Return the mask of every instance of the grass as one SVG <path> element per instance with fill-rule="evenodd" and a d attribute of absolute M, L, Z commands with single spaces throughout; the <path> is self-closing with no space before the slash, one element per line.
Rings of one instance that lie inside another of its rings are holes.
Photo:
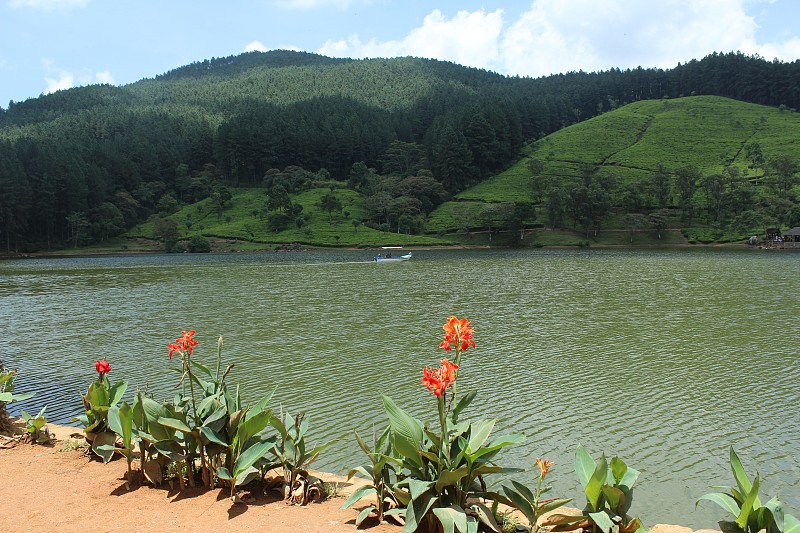
<path fill-rule="evenodd" d="M 618 185 L 641 182 L 649 177 L 661 163 L 670 171 L 692 164 L 705 176 L 721 172 L 726 165 L 738 166 L 743 176 L 755 175 L 744 155 L 744 145 L 757 140 L 766 159 L 782 153 L 800 160 L 800 141 L 795 134 L 800 128 L 800 114 L 713 96 L 694 97 L 636 102 L 556 132 L 525 147 L 521 158 L 506 170 L 465 191 L 438 207 L 428 218 L 425 236 L 381 231 L 359 224 L 366 216 L 362 195 L 337 183 L 292 195 L 292 202 L 302 207 L 309 220 L 304 226 L 273 232 L 258 215 L 266 197 L 263 188 L 230 188 L 233 198 L 221 213 L 215 212 L 209 199 L 182 208 L 168 217 L 177 222 L 182 240 L 198 234 L 211 238 L 213 250 L 254 250 L 277 249 L 294 243 L 307 246 L 372 248 L 387 245 L 419 246 L 496 245 L 576 246 L 582 244 L 659 246 L 691 243 L 738 242 L 753 233 L 738 234 L 705 227 L 683 228 L 677 219 L 671 220 L 661 239 L 649 228 L 630 232 L 620 214 L 609 217 L 599 234 L 587 237 L 580 231 L 537 229 L 520 242 L 508 236 L 479 233 L 482 228 L 481 212 L 489 204 L 501 202 L 530 202 L 534 200 L 528 163 L 532 157 L 542 161 L 543 176 L 554 181 L 579 181 L 586 164 L 596 168 L 598 176 L 611 176 Z M 151 251 L 159 248 L 153 239 L 152 222 L 132 228 L 121 240 L 90 251 Z M 325 213 L 316 206 L 320 199 L 331 192 L 343 206 L 341 212 Z M 538 204 L 535 219 L 524 221 L 529 225 L 544 225 L 545 210 Z M 705 204 L 705 197 L 700 188 L 694 197 L 700 210 Z"/>

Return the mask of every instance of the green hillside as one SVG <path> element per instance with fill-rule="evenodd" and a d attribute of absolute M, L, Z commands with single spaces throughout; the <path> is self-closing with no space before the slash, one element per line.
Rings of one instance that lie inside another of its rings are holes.
<path fill-rule="evenodd" d="M 454 200 L 441 205 L 430 217 L 428 230 L 442 232 L 483 226 L 481 212 L 504 203 L 533 202 L 537 216 L 526 221 L 555 228 L 578 229 L 595 238 L 605 229 L 625 230 L 638 219 L 632 215 L 648 216 L 658 209 L 673 229 L 683 229 L 691 241 L 697 233 L 703 241 L 730 240 L 763 233 L 764 226 L 800 225 L 796 200 L 798 194 L 797 163 L 800 159 L 800 115 L 789 110 L 756 105 L 714 96 L 702 96 L 637 102 L 561 130 L 533 143 L 524 157 L 507 170 L 457 195 Z M 583 219 L 570 202 L 579 192 L 597 194 L 605 212 Z M 681 198 L 677 176 L 692 170 L 690 193 Z M 561 220 L 553 220 L 557 193 L 564 194 Z M 790 164 L 782 185 L 780 162 Z M 541 171 L 534 177 L 529 166 L 535 160 Z M 754 161 L 750 151 L 760 149 L 761 159 Z M 647 221 L 640 218 L 638 231 L 645 231 Z M 665 194 L 657 198 L 659 185 Z"/>
<path fill-rule="evenodd" d="M 381 232 L 435 236 L 468 229 L 467 240 L 484 238 L 473 231 L 484 227 L 486 241 L 534 224 L 579 230 L 595 239 L 620 214 L 651 215 L 655 207 L 679 209 L 682 226 L 713 225 L 725 234 L 735 211 L 788 221 L 787 204 L 796 202 L 785 186 L 791 179 L 772 180 L 771 172 L 789 177 L 795 160 L 769 163 L 767 159 L 794 154 L 793 140 L 780 127 L 800 105 L 800 63 L 771 62 L 737 52 L 712 55 L 665 70 L 641 68 L 590 73 L 574 72 L 539 78 L 511 77 L 441 61 L 413 58 L 351 60 L 290 51 L 275 51 L 204 60 L 125 86 L 94 85 L 59 91 L 0 108 L 0 240 L 7 252 L 29 252 L 95 245 L 121 235 L 155 217 L 168 218 L 224 189 L 263 188 L 266 195 L 290 194 L 296 210 L 303 206 L 301 195 L 333 180 L 335 189 L 350 189 L 363 199 L 362 226 Z M 757 139 L 763 160 L 753 171 L 775 185 L 775 195 L 757 195 L 738 186 L 739 175 L 713 186 L 717 195 L 735 190 L 735 199 L 696 194 L 710 173 L 725 172 L 727 162 L 743 169 L 743 146 Z M 309 208 L 286 215 L 281 206 L 260 215 L 281 239 L 305 237 L 319 219 Z M 652 192 L 650 173 L 661 164 L 673 182 L 685 165 L 691 167 L 692 197 Z M 715 95 L 770 106 L 769 111 L 755 111 L 731 101 L 726 107 L 707 99 L 707 107 L 677 98 L 684 95 Z M 537 188 L 526 201 L 528 161 L 536 161 Z M 455 213 L 447 206 L 429 221 L 432 210 L 455 196 L 463 205 Z M 287 218 L 298 227 L 295 235 L 277 223 Z M 578 175 L 585 190 L 571 186 Z M 314 238 L 302 240 L 330 243 L 328 237 Z M 235 227 L 218 230 L 239 234 Z"/>

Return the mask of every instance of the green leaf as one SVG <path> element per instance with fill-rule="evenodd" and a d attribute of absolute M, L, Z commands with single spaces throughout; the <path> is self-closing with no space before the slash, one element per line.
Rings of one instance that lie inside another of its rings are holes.
<path fill-rule="evenodd" d="M 409 478 L 408 481 L 409 491 L 411 495 L 412 500 L 416 500 L 418 499 L 432 488 L 434 487 L 435 483 L 434 481 L 425 481 L 413 478 Z"/>
<path fill-rule="evenodd" d="M 452 415 L 454 419 L 457 419 L 461 412 L 470 404 L 477 394 L 477 389 L 469 392 L 464 396 L 461 399 L 452 411 Z"/>
<path fill-rule="evenodd" d="M 271 400 L 274 394 L 277 389 L 277 385 L 271 391 L 254 405 L 251 407 L 246 416 L 246 418 L 250 418 L 266 410 L 268 404 Z"/>
<path fill-rule="evenodd" d="M 587 452 L 583 445 L 579 445 L 576 453 L 575 470 L 580 482 L 583 487 L 587 486 L 592 475 L 596 468 L 596 463 Z"/>
<path fill-rule="evenodd" d="M 605 483 L 607 476 L 608 465 L 604 455 L 603 455 L 597 465 L 584 490 L 591 508 L 594 512 L 599 510 L 600 498 L 602 494 L 602 487 Z"/>
<path fill-rule="evenodd" d="M 740 513 L 736 520 L 737 524 L 744 530 L 747 530 L 747 526 L 750 513 L 754 510 L 754 504 L 757 499 L 757 495 L 760 487 L 760 480 L 758 475 L 757 475 L 750 490 L 741 506 Z"/>
<path fill-rule="evenodd" d="M 751 492 L 752 486 L 750 481 L 743 468 L 739 458 L 732 446 L 730 448 L 730 462 L 733 474 L 741 493 L 744 498 Z M 756 493 L 754 503 L 756 507 L 761 507 L 761 503 Z"/>
<path fill-rule="evenodd" d="M 554 500 L 545 504 L 541 505 L 539 509 L 539 513 L 542 514 L 549 512 L 569 503 L 573 499 L 571 498 L 567 499 L 562 499 Z"/>
<path fill-rule="evenodd" d="M 383 404 L 388 416 L 394 437 L 394 443 L 395 447 L 400 454 L 416 461 L 419 456 L 418 450 L 421 446 L 423 436 L 422 425 L 416 420 L 406 413 L 396 405 L 390 397 L 382 395 Z"/>
<path fill-rule="evenodd" d="M 715 503 L 736 517 L 738 517 L 740 511 L 739 506 L 734 498 L 727 494 L 723 493 L 708 493 L 699 498 L 696 504 L 701 500 L 707 500 Z"/>
<path fill-rule="evenodd" d="M 442 525 L 444 533 L 454 533 L 456 530 L 462 533 L 467 533 L 467 516 L 465 511 L 461 508 L 455 505 L 450 505 L 452 506 L 441 508 L 434 508 L 433 511 L 434 514 Z"/>
<path fill-rule="evenodd" d="M 468 465 L 464 465 L 455 470 L 445 470 L 441 472 L 437 481 L 436 482 L 436 488 L 437 492 L 441 493 L 445 487 L 458 484 L 469 472 Z"/>
<path fill-rule="evenodd" d="M 468 505 L 469 508 L 480 521 L 482 523 L 491 531 L 498 533 L 500 529 L 490 509 L 484 504 L 477 502 L 473 502 Z"/>
<path fill-rule="evenodd" d="M 234 477 L 229 471 L 226 467 L 218 467 L 216 470 L 216 475 L 221 479 L 231 482 L 233 482 L 234 478 Z"/>
<path fill-rule="evenodd" d="M 619 510 L 624 506 L 626 502 L 626 497 L 622 490 L 613 486 L 607 484 L 601 487 L 602 492 L 606 499 L 609 508 L 617 514 L 622 516 L 625 513 Z"/>
<path fill-rule="evenodd" d="M 181 431 L 185 433 L 190 433 L 192 430 L 184 421 L 173 418 L 165 417 L 158 417 L 157 420 L 158 423 L 171 428 Z"/>
<path fill-rule="evenodd" d="M 178 462 L 185 460 L 185 450 L 179 443 L 173 440 L 162 440 L 154 443 L 153 445 L 156 451 L 173 461 Z"/>
<path fill-rule="evenodd" d="M 226 448 L 230 447 L 229 443 L 225 442 L 225 440 L 213 430 L 204 426 L 198 428 L 200 436 L 204 437 L 207 442 L 204 442 L 204 445 L 209 442 L 213 442 L 221 445 Z"/>
<path fill-rule="evenodd" d="M 240 474 L 246 470 L 267 453 L 274 443 L 270 441 L 265 441 L 254 444 L 245 450 L 237 459 L 234 466 L 235 475 L 238 478 Z"/>
<path fill-rule="evenodd" d="M 355 522 L 357 529 L 365 519 L 376 509 L 375 505 L 370 505 L 363 509 L 358 515 Z"/>
<path fill-rule="evenodd" d="M 626 464 L 622 460 L 615 456 L 610 462 L 610 467 L 613 478 L 615 484 L 619 485 L 621 482 L 628 469 Z"/>
<path fill-rule="evenodd" d="M 360 500 L 365 497 L 372 494 L 377 494 L 377 491 L 374 486 L 370 485 L 366 485 L 361 487 L 354 491 L 351 495 L 344 503 L 339 509 L 346 509 L 353 505 Z"/>
<path fill-rule="evenodd" d="M 528 520 L 532 527 L 535 525 L 537 514 L 533 507 L 533 498 L 529 499 L 524 495 L 505 486 L 503 486 L 504 492 L 513 503 L 515 508 L 522 512 Z"/>
<path fill-rule="evenodd" d="M 528 487 L 517 481 L 511 480 L 512 485 L 516 488 L 516 490 L 530 502 L 533 502 L 535 498 L 533 493 Z"/>
<path fill-rule="evenodd" d="M 266 411 L 262 411 L 249 418 L 245 415 L 245 420 L 239 424 L 236 437 L 240 446 L 244 446 L 247 441 L 252 437 L 256 435 L 265 429 L 269 423 L 272 416 L 272 409 Z"/>
<path fill-rule="evenodd" d="M 596 525 L 605 533 L 610 533 L 614 526 L 613 522 L 606 512 L 600 511 L 601 512 L 589 513 L 589 516 Z"/>
<path fill-rule="evenodd" d="M 472 435 L 469 441 L 468 446 L 469 453 L 476 451 L 483 445 L 488 438 L 496 423 L 496 420 L 489 420 L 483 421 L 472 424 Z"/>
<path fill-rule="evenodd" d="M 774 521 L 775 526 L 780 533 L 784 530 L 785 516 L 782 504 L 777 497 L 774 497 L 757 510 L 765 509 L 769 511 L 771 516 L 769 518 L 770 521 Z M 770 523 L 764 522 L 765 525 L 759 527 L 759 530 L 764 529 L 769 529 Z M 764 520 L 766 520 L 765 516 Z M 761 522 L 760 518 L 759 522 Z"/>
<path fill-rule="evenodd" d="M 128 383 L 122 379 L 110 387 L 108 395 L 108 406 L 114 406 L 121 401 L 124 394 L 127 389 Z"/>
<path fill-rule="evenodd" d="M 489 456 L 485 459 L 489 459 L 501 449 L 508 445 L 517 444 L 525 441 L 526 439 L 525 435 L 520 433 L 508 435 L 499 437 L 494 440 L 487 446 L 481 448 L 473 453 L 472 456 L 473 461 L 483 457 Z"/>
<path fill-rule="evenodd" d="M 113 456 L 114 451 L 113 446 L 116 439 L 115 433 L 111 432 L 101 432 L 96 434 L 95 438 L 92 444 L 92 451 L 102 458 L 104 463 L 108 463 Z M 113 448 L 108 449 L 109 446 Z"/>
<path fill-rule="evenodd" d="M 784 519 L 784 526 L 783 533 L 800 533 L 800 520 L 789 514 L 785 514 Z"/>

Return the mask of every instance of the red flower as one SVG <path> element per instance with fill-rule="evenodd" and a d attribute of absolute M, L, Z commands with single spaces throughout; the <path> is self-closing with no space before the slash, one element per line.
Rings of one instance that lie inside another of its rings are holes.
<path fill-rule="evenodd" d="M 193 352 L 193 347 L 199 343 L 192 338 L 196 332 L 194 329 L 188 332 L 182 330 L 182 336 L 174 341 L 176 343 L 171 343 L 166 346 L 169 348 L 169 358 L 171 359 L 174 353 L 188 353 L 190 356 Z"/>
<path fill-rule="evenodd" d="M 456 372 L 459 366 L 445 358 L 441 360 L 442 367 L 434 369 L 426 366 L 423 370 L 423 374 L 422 385 L 426 387 L 438 397 L 448 388 L 450 388 L 457 378 Z"/>
<path fill-rule="evenodd" d="M 451 316 L 443 327 L 445 334 L 445 340 L 440 343 L 440 348 L 450 352 L 454 346 L 461 351 L 465 351 L 470 347 L 476 348 L 474 337 L 474 331 L 469 320 L 465 318 L 459 320 L 456 316 Z"/>
<path fill-rule="evenodd" d="M 101 380 L 103 375 L 111 371 L 111 366 L 109 362 L 107 362 L 105 356 L 102 361 L 96 361 L 95 366 L 96 370 L 100 375 Z"/>

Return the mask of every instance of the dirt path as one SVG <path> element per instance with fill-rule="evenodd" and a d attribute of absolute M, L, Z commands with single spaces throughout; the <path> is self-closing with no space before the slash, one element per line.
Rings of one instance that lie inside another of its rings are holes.
<path fill-rule="evenodd" d="M 83 440 L 69 438 L 77 428 L 50 425 L 49 429 L 58 439 L 47 445 L 18 444 L 11 448 L 2 448 L 4 440 L 0 438 L 0 533 L 54 531 L 58 533 L 143 532 L 173 532 L 232 533 L 236 532 L 305 533 L 400 533 L 401 527 L 368 521 L 358 530 L 353 523 L 362 505 L 343 511 L 339 509 L 344 500 L 340 497 L 302 507 L 288 505 L 274 497 L 256 493 L 244 496 L 249 504 L 234 504 L 228 497 L 228 489 L 188 488 L 182 491 L 163 485 L 160 489 L 147 485 L 127 490 L 124 478 L 126 470 L 125 460 L 117 459 L 107 464 L 87 457 L 83 448 L 73 448 Z M 649 533 L 719 533 L 712 530 L 696 531 L 678 526 L 654 525 Z M 324 481 L 339 482 L 344 498 L 354 489 L 340 476 L 317 473 Z"/>
<path fill-rule="evenodd" d="M 228 490 L 186 489 L 154 488 L 148 485 L 127 490 L 124 480 L 126 466 L 124 460 L 114 460 L 106 465 L 85 456 L 83 449 L 69 449 L 69 434 L 76 428 L 61 428 L 50 426 L 60 440 L 46 446 L 21 444 L 9 449 L 0 448 L 0 529 L 3 533 L 55 531 L 61 533 L 78 532 L 82 533 L 114 531 L 137 532 L 226 532 L 265 531 L 278 533 L 311 532 L 354 533 L 358 531 L 354 525 L 357 509 L 338 510 L 344 500 L 337 498 L 303 507 L 287 505 L 273 497 L 256 494 L 250 504 L 233 504 L 228 497 Z M 373 522 L 367 530 L 371 533 L 399 533 L 400 528 L 385 524 L 378 525 Z M 345 480 L 337 476 L 325 476 L 326 481 Z"/>

